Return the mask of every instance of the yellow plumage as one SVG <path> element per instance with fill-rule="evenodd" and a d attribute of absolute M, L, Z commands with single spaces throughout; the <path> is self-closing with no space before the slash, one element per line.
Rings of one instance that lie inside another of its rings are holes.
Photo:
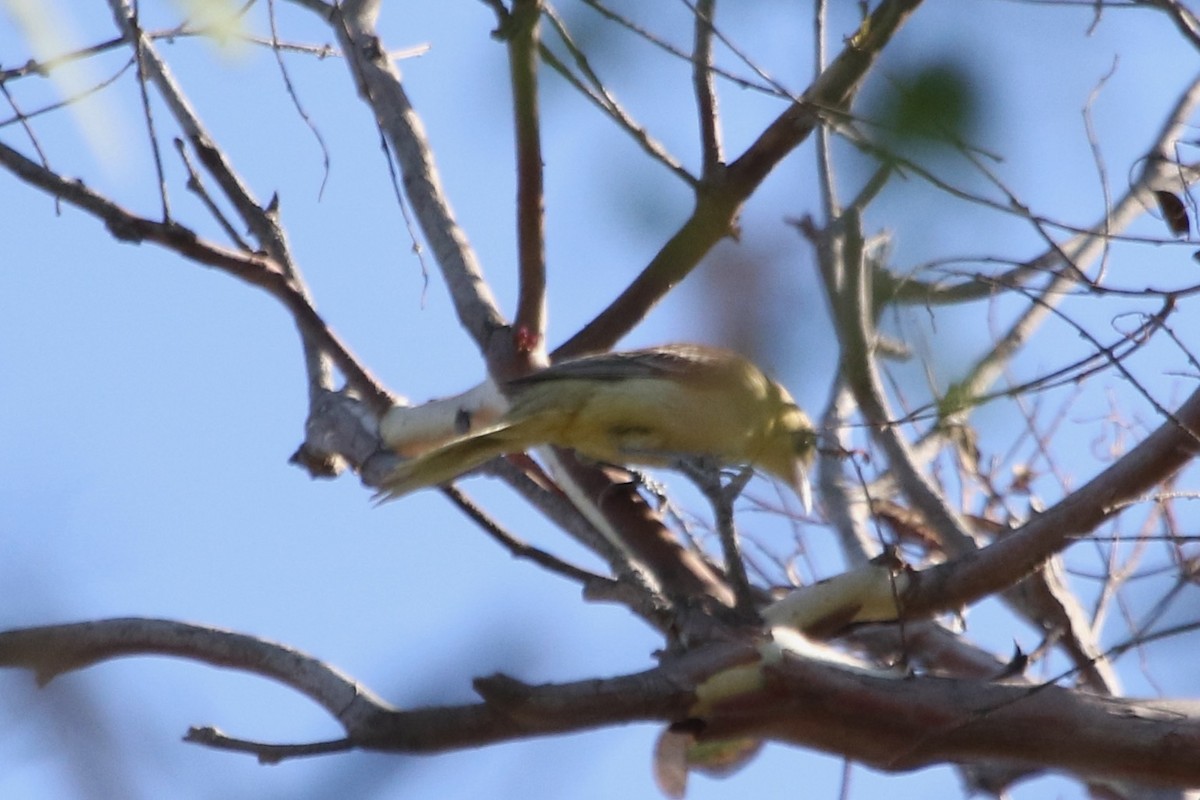
<path fill-rule="evenodd" d="M 670 345 L 652 349 L 602 354 L 566 361 L 508 383 L 505 388 L 512 405 L 495 425 L 453 441 L 399 465 L 382 484 L 377 498 L 389 500 L 425 486 L 440 485 L 502 454 L 520 452 L 543 444 L 569 448 L 598 462 L 665 466 L 683 457 L 704 457 L 721 464 L 751 464 L 781 479 L 804 493 L 808 486 L 803 472 L 815 452 L 815 434 L 809 421 L 784 388 L 767 377 L 753 363 L 730 351 L 698 345 Z"/>

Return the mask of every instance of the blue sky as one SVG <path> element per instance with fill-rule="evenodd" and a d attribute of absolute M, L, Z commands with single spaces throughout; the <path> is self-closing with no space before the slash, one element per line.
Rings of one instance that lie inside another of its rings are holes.
<path fill-rule="evenodd" d="M 286 314 L 266 295 L 154 247 L 113 244 L 98 223 L 0 174 L 2 414 L 0 439 L 0 628 L 126 615 L 160 616 L 217 625 L 281 641 L 329 661 L 399 705 L 471 701 L 471 677 L 505 671 L 535 684 L 646 669 L 658 640 L 618 607 L 582 604 L 577 588 L 507 556 L 431 492 L 375 509 L 353 475 L 318 483 L 285 462 L 303 435 L 305 388 L 297 336 Z M 61 678 L 40 692 L 25 673 L 1 673 L 0 796 L 17 798 L 408 797 L 651 798 L 654 726 L 643 725 L 425 758 L 351 754 L 261 767 L 249 759 L 178 742 L 189 725 L 217 725 L 233 735 L 289 742 L 336 737 L 338 728 L 309 702 L 261 680 L 166 659 L 125 659 Z M 333 164 L 324 193 L 320 151 L 284 96 L 270 52 L 192 40 L 162 46 L 190 96 L 261 200 L 278 191 L 287 232 L 320 310 L 361 359 L 395 391 L 417 400 L 459 392 L 482 378 L 473 347 L 452 322 L 448 299 L 434 272 L 427 290 L 395 202 L 375 130 L 339 59 L 287 59 L 302 100 L 329 144 Z M 1119 52 L 1122 61 L 1095 110 L 1115 187 L 1189 76 L 1196 54 L 1177 44 L 1164 18 L 1113 10 L 1089 38 L 1089 12 L 1001 2 L 928 2 L 897 43 L 897 60 L 935 52 L 968 59 L 987 98 L 981 144 L 1004 152 L 1003 176 L 1036 208 L 1086 224 L 1102 209 L 1078 109 Z M 544 103 L 551 346 L 592 317 L 642 267 L 687 207 L 687 194 L 563 86 L 546 86 Z M 513 181 L 504 49 L 487 37 L 494 23 L 482 2 L 422 3 L 386 3 L 381 28 L 389 50 L 429 43 L 429 53 L 400 65 L 433 144 L 447 193 L 506 312 L 514 306 Z M 825 312 L 814 292 L 811 255 L 781 219 L 818 209 L 808 146 L 775 174 L 746 214 L 742 249 L 771 250 L 793 272 L 780 284 L 786 310 L 766 363 L 807 406 L 820 405 L 835 353 L 816 333 Z M 59 112 L 34 123 L 52 164 L 152 216 L 157 207 L 134 86 L 128 79 L 93 99 L 126 120 L 118 153 L 93 155 L 76 119 Z M 894 231 L 897 263 L 912 265 L 935 254 L 989 251 L 1027 236 L 1025 256 L 1037 251 L 1031 233 L 899 190 L 882 198 L 870 221 Z M 725 782 L 696 777 L 688 797 L 837 797 L 841 760 L 772 745 L 746 770 Z M 622 43 L 605 64 L 619 93 L 690 164 L 696 160 L 686 76 L 676 65 L 640 79 L 641 48 Z M 792 88 L 804 86 L 808 6 L 756 2 L 730 16 L 730 31 Z M 654 311 L 623 346 L 709 336 L 701 274 Z M 894 777 L 854 768 L 850 798 L 950 796 L 958 781 L 947 768 Z M 533 541 L 574 558 L 580 553 L 485 479 L 465 484 L 497 516 Z M 988 338 L 974 311 L 947 315 L 930 336 L 945 378 Z M 781 106 L 756 94 L 723 87 L 729 151 L 737 153 Z M 1117 277 L 1173 276 L 1192 266 L 1183 250 L 1163 248 L 1112 266 Z M 113 35 L 102 4 L 67 4 L 84 42 Z M 181 187 L 177 160 L 168 160 L 178 216 L 208 232 L 212 226 Z M 284 36 L 326 42 L 306 13 L 281 3 Z M 9 66 L 29 57 L 15 28 L 0 16 L 0 61 Z M 1016 798 L 1081 796 L 1069 783 L 1047 778 L 1017 789 Z M 682 45 L 689 40 L 676 9 L 646 15 Z M 837 569 L 830 536 L 810 534 L 816 563 Z M 1176 693 L 1196 692 L 1196 682 L 1166 669 L 1159 679 Z M 744 524 L 770 542 L 780 526 L 749 516 Z M 1164 377 L 1177 360 L 1143 365 L 1147 376 Z M 8 125 L 2 141 L 26 149 L 21 131 Z M 168 18 L 174 7 L 144 2 L 145 14 Z M 1095 468 L 1084 459 L 1076 467 L 1077 484 Z M 1044 349 L 1040 367 L 1059 363 Z M 1138 230 L 1159 235 L 1155 219 Z"/>

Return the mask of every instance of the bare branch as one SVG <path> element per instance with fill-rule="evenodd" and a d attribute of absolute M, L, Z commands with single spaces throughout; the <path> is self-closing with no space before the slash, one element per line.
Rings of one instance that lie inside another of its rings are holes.
<path fill-rule="evenodd" d="M 693 9 L 694 21 L 694 34 L 692 74 L 701 132 L 702 176 L 706 179 L 711 179 L 719 165 L 723 164 L 723 153 L 720 130 L 718 105 L 712 69 L 712 45 L 715 29 L 713 18 L 715 10 L 715 0 L 700 0 Z"/>
<path fill-rule="evenodd" d="M 688 185 L 695 188 L 699 181 L 657 140 L 626 111 L 592 68 L 585 54 L 572 37 L 565 24 L 553 8 L 548 6 L 543 12 L 550 21 L 552 28 L 563 43 L 583 78 L 577 77 L 545 44 L 541 46 L 541 58 L 566 81 L 603 112 L 622 129 L 652 158 L 660 163 Z"/>
<path fill-rule="evenodd" d="M 502 27 L 508 44 L 515 130 L 517 177 L 517 229 L 519 292 L 515 323 L 519 354 L 531 352 L 537 360 L 545 347 L 546 274 L 544 220 L 544 187 L 537 71 L 540 42 L 539 23 L 541 12 L 541 0 L 515 0 L 512 11 Z"/>
<path fill-rule="evenodd" d="M 647 671 L 606 679 L 531 686 L 501 675 L 474 682 L 483 703 L 399 711 L 388 706 L 364 688 L 313 658 L 276 644 L 211 628 L 153 620 L 126 619 L 0 632 L 0 665 L 31 668 L 44 679 L 110 658 L 136 654 L 176 655 L 216 666 L 231 667 L 279 681 L 316 700 L 347 729 L 349 742 L 360 749 L 415 753 L 431 753 L 638 721 L 685 722 L 703 708 L 698 730 L 703 741 L 752 736 L 839 752 L 880 769 L 896 772 L 939 763 L 997 759 L 1072 771 L 1097 778 L 1135 780 L 1162 786 L 1200 786 L 1200 765 L 1188 755 L 1200 748 L 1200 702 L 1115 700 L 1048 685 L 1033 687 L 927 676 L 915 681 L 898 674 L 866 671 L 784 650 L 766 661 L 758 649 L 737 643 L 713 644 Z M 192 732 L 190 738 L 249 751 L 268 760 L 344 749 L 346 742 L 260 747 L 210 730 Z M 711 678 L 738 672 L 747 675 L 740 688 L 713 693 Z"/>
<path fill-rule="evenodd" d="M 1196 48 L 1200 50 L 1200 20 L 1193 11 L 1185 6 L 1178 0 L 1133 0 L 1134 3 L 1139 3 L 1164 11 L 1175 25 L 1178 31 Z"/>
<path fill-rule="evenodd" d="M 454 487 L 446 487 L 443 491 L 456 506 L 490 536 L 511 553 L 512 557 L 527 559 L 550 572 L 580 583 L 586 590 L 598 593 L 611 590 L 612 580 L 582 569 L 525 542 L 516 537 L 483 512 L 476 504 Z"/>
<path fill-rule="evenodd" d="M 374 26 L 374 3 L 364 11 L 360 3 L 346 4 L 331 14 L 325 4 L 303 0 L 303 4 L 332 20 L 360 94 L 368 104 L 397 157 L 403 172 L 403 184 L 419 225 L 441 269 L 461 324 L 484 354 L 493 374 L 508 372 L 513 348 L 511 337 L 495 337 L 496 332 L 507 331 L 507 325 L 484 278 L 476 256 L 464 232 L 458 225 L 442 188 L 432 153 L 421 123 L 404 90 L 400 76 L 381 44 Z"/>
<path fill-rule="evenodd" d="M 376 380 L 357 360 L 310 304 L 306 295 L 290 276 L 286 275 L 273 259 L 259 255 L 232 251 L 203 240 L 193 231 L 176 222 L 158 222 L 135 215 L 77 181 L 70 181 L 32 161 L 19 152 L 0 142 L 0 164 L 27 183 L 87 212 L 103 221 L 116 240 L 137 243 L 148 241 L 155 242 L 197 263 L 219 269 L 249 284 L 265 290 L 280 301 L 291 313 L 296 323 L 314 343 L 332 358 L 351 384 L 380 412 L 392 405 L 392 399 Z"/>
<path fill-rule="evenodd" d="M 325 140 L 319 129 L 300 101 L 299 96 L 283 57 L 284 46 L 280 40 L 278 32 L 275 6 L 276 0 L 268 0 L 267 4 L 270 29 L 270 47 L 284 83 L 286 91 L 297 113 L 313 135 L 321 152 L 324 167 L 322 180 L 318 193 L 318 199 L 323 196 L 330 172 L 331 157 Z"/>
<path fill-rule="evenodd" d="M 705 254 L 728 233 L 743 203 L 780 161 L 806 139 L 819 123 L 824 112 L 841 108 L 856 90 L 886 44 L 920 4 L 920 0 L 884 0 L 850 40 L 832 64 L 814 81 L 799 101 L 792 104 L 724 172 L 721 178 L 697 194 L 695 210 L 679 230 L 663 246 L 645 269 L 608 307 L 554 352 L 555 359 L 609 349 L 698 264 Z"/>
<path fill-rule="evenodd" d="M 999 591 L 1036 567 L 1046 558 L 1093 529 L 1141 495 L 1174 475 L 1200 451 L 1200 392 L 1195 392 L 1175 411 L 1174 415 L 1128 453 L 1084 485 L 1009 535 L 981 549 L 917 573 L 918 578 L 904 599 L 906 612 L 917 615 L 958 607 Z"/>
<path fill-rule="evenodd" d="M 391 706 L 354 681 L 328 665 L 285 645 L 222 629 L 165 620 L 142 618 L 120 618 L 90 622 L 0 631 L 0 665 L 33 669 L 41 685 L 62 674 L 90 666 L 103 661 L 131 655 L 162 655 L 177 656 L 213 666 L 232 668 L 278 681 L 312 699 L 350 731 L 356 730 L 370 715 L 393 710 Z"/>

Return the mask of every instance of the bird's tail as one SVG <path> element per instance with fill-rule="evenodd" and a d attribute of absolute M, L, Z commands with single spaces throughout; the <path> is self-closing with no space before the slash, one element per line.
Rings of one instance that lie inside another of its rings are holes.
<path fill-rule="evenodd" d="M 504 425 L 448 443 L 410 460 L 404 461 L 392 471 L 382 483 L 373 499 L 381 503 L 394 499 L 424 487 L 440 485 L 485 463 L 498 455 L 523 449 L 520 444 L 514 443 L 518 437 L 512 425 Z"/>

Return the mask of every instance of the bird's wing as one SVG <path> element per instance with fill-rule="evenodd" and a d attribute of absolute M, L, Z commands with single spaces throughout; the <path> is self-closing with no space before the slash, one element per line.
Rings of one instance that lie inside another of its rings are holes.
<path fill-rule="evenodd" d="M 521 439 L 521 430 L 509 425 L 501 424 L 469 436 L 450 442 L 414 458 L 401 462 L 383 481 L 374 497 L 375 502 L 386 502 L 424 487 L 440 485 L 480 466 L 495 457 L 505 453 L 523 450 L 527 445 Z"/>
<path fill-rule="evenodd" d="M 670 345 L 650 349 L 598 354 L 560 362 L 538 371 L 509 381 L 506 386 L 519 392 L 524 388 L 552 380 L 571 379 L 610 381 L 637 379 L 667 379 L 687 374 L 694 379 L 701 377 L 695 373 L 720 361 L 723 351 L 689 345 Z"/>

